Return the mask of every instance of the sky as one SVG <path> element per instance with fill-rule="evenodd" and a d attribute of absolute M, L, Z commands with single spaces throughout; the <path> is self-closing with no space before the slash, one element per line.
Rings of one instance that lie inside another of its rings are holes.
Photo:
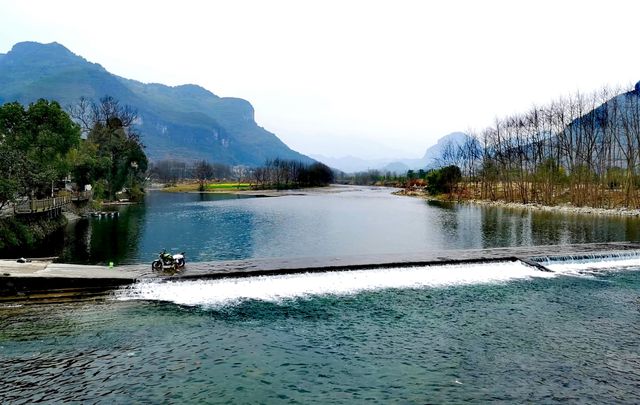
<path fill-rule="evenodd" d="M 196 83 L 218 95 L 243 98 L 253 103 L 257 122 L 301 153 L 339 157 L 350 155 L 365 158 L 418 158 L 439 138 L 453 131 L 482 130 L 498 117 L 517 113 L 577 91 L 590 92 L 607 85 L 628 85 L 640 80 L 640 54 L 637 50 L 637 18 L 640 14 L 640 1 L 549 1 L 545 0 L 493 1 L 320 0 L 134 1 L 0 0 L 0 53 L 7 53 L 15 43 L 23 41 L 58 42 L 90 61 L 98 63 L 114 74 L 144 82 L 157 82 L 172 85 Z"/>

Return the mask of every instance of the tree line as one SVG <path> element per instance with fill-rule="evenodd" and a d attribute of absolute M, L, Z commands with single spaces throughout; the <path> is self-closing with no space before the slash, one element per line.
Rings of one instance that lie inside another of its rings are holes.
<path fill-rule="evenodd" d="M 341 184 L 375 186 L 399 187 L 404 185 L 409 177 L 418 178 L 418 173 L 412 170 L 405 174 L 398 174 L 394 172 L 375 169 L 371 169 L 352 173 L 347 173 L 340 171 L 334 173 L 334 182 Z M 424 169 L 421 173 L 424 179 Z"/>
<path fill-rule="evenodd" d="M 86 140 L 80 143 L 80 147 L 76 154 L 72 155 L 73 169 L 71 175 L 78 188 L 90 183 L 94 188 L 94 195 L 110 200 L 114 200 L 119 192 L 126 189 L 128 197 L 134 200 L 141 199 L 148 166 L 148 162 L 140 136 L 134 125 L 138 117 L 137 111 L 131 106 L 123 105 L 117 100 L 109 96 L 105 96 L 96 102 L 83 98 L 74 106 L 70 107 L 70 115 L 79 125 L 82 133 L 86 135 Z"/>
<path fill-rule="evenodd" d="M 161 160 L 151 164 L 150 171 L 153 177 L 159 181 L 167 183 L 174 183 L 185 180 L 196 179 L 200 180 L 219 179 L 238 179 L 239 170 L 229 165 L 213 162 L 211 163 L 205 160 L 195 161 L 184 161 L 173 159 Z"/>
<path fill-rule="evenodd" d="M 535 106 L 526 112 L 496 119 L 492 126 L 479 132 L 471 131 L 464 145 L 451 145 L 443 151 L 441 164 L 459 166 L 465 179 L 457 189 L 462 197 L 551 205 L 567 202 L 577 206 L 609 207 L 622 206 L 636 208 L 640 206 L 640 178 L 638 171 L 640 160 L 640 89 L 637 85 L 632 91 L 621 93 L 619 89 L 604 88 L 591 94 L 576 93 L 556 100 L 544 106 Z"/>
<path fill-rule="evenodd" d="M 193 180 L 198 181 L 201 190 L 204 190 L 205 183 L 212 180 L 221 181 L 230 181 L 249 183 L 255 188 L 274 188 L 278 189 L 323 186 L 335 181 L 333 170 L 321 163 L 306 164 L 299 161 L 276 158 L 266 160 L 262 166 L 253 168 L 245 166 L 232 166 L 204 160 L 195 161 L 163 160 L 152 164 L 150 172 L 154 179 L 162 182 L 171 183 Z"/>
<path fill-rule="evenodd" d="M 263 166 L 253 169 L 251 175 L 256 188 L 273 188 L 280 189 L 325 186 L 334 182 L 334 174 L 332 169 L 325 165 L 319 162 L 308 164 L 299 161 L 282 159 L 277 158 L 267 160 Z"/>

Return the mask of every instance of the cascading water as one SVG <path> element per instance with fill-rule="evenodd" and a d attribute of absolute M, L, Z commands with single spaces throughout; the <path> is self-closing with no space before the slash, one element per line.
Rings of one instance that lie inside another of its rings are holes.
<path fill-rule="evenodd" d="M 612 251 L 612 252 L 589 254 L 581 254 L 561 256 L 542 257 L 532 258 L 531 260 L 536 262 L 557 273 L 568 275 L 582 274 L 583 275 L 592 274 L 594 270 L 612 269 L 614 268 L 618 269 L 639 266 L 640 268 L 640 251 Z"/>
<path fill-rule="evenodd" d="M 210 280 L 184 281 L 163 281 L 141 282 L 117 292 L 115 297 L 120 300 L 149 300 L 168 301 L 183 305 L 198 305 L 216 307 L 237 303 L 246 300 L 257 300 L 275 302 L 296 298 L 325 295 L 351 295 L 366 291 L 389 289 L 404 289 L 433 288 L 475 284 L 498 283 L 522 279 L 555 277 L 554 273 L 541 271 L 520 261 L 492 262 L 471 264 L 372 269 L 315 273 L 309 273 Z"/>
<path fill-rule="evenodd" d="M 406 289 L 437 288 L 478 284 L 494 284 L 536 278 L 552 278 L 560 276 L 590 276 L 603 269 L 636 266 L 640 267 L 640 251 L 601 254 L 535 258 L 531 259 L 547 267 L 552 272 L 545 272 L 521 261 L 475 263 L 470 264 L 422 266 L 418 267 L 365 269 L 359 270 L 248 277 L 210 280 L 174 281 L 144 281 L 122 289 L 115 293 L 116 300 L 147 300 L 172 302 L 180 305 L 214 307 L 237 304 L 247 300 L 254 300 L 279 303 L 291 299 L 327 295 L 343 296 L 357 294 L 361 292 L 388 289 Z"/>

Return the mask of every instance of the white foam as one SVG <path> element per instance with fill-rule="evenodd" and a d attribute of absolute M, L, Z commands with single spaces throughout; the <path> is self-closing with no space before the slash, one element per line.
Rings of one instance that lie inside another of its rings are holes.
<path fill-rule="evenodd" d="M 581 260 L 576 260 L 562 261 L 547 263 L 543 263 L 547 268 L 559 274 L 568 275 L 586 275 L 596 273 L 600 270 L 606 269 L 609 270 L 625 270 L 631 267 L 640 267 L 640 257 L 634 256 L 628 258 L 604 257 L 602 259 L 592 258 Z"/>
<path fill-rule="evenodd" d="M 183 305 L 216 307 L 235 304 L 247 300 L 259 300 L 273 302 L 280 302 L 288 299 L 324 295 L 351 295 L 361 292 L 395 288 L 400 289 L 433 288 L 462 285 L 496 283 L 539 277 L 548 278 L 555 277 L 554 273 L 544 272 L 518 261 L 489 263 L 376 269 L 283 275 L 211 280 L 156 282 L 141 282 L 117 292 L 116 299 L 123 300 L 155 300 L 172 302 Z"/>

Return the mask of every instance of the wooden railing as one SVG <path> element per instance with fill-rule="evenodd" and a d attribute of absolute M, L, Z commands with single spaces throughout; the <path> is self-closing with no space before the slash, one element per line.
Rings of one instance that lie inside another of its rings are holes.
<path fill-rule="evenodd" d="M 15 213 L 20 214 L 28 214 L 45 212 L 54 210 L 62 207 L 70 202 L 71 202 L 71 195 L 67 195 L 58 197 L 36 200 L 28 200 L 17 203 L 14 208 Z"/>
<path fill-rule="evenodd" d="M 83 191 L 79 192 L 73 192 L 71 195 L 73 201 L 84 201 L 88 200 L 92 198 L 92 191 Z"/>

